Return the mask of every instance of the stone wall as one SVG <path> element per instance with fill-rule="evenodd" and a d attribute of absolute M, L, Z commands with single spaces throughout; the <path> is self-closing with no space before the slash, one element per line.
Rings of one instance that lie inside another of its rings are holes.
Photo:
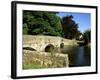
<path fill-rule="evenodd" d="M 35 65 L 35 68 L 57 68 L 68 67 L 69 66 L 68 55 L 67 54 L 55 53 L 54 54 L 46 52 L 41 52 L 35 51 L 23 50 L 23 69 L 29 69 L 34 68 Z M 27 68 L 28 65 L 32 65 L 28 67 Z"/>

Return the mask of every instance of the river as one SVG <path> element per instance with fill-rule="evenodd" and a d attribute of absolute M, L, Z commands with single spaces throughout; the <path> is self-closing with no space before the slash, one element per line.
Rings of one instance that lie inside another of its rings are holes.
<path fill-rule="evenodd" d="M 71 67 L 75 67 L 86 66 L 90 66 L 91 64 L 91 54 L 90 50 L 91 52 L 90 47 L 84 46 L 77 46 L 75 47 L 71 46 L 67 46 L 63 48 L 62 51 L 64 54 L 68 54 L 69 56 L 69 62 L 70 60 L 69 65 Z"/>

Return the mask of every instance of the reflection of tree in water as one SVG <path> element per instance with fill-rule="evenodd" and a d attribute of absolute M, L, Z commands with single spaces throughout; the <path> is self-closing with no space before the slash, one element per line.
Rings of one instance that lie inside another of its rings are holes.
<path fill-rule="evenodd" d="M 62 53 L 67 54 L 68 54 L 69 58 L 69 66 L 72 67 L 85 66 L 90 66 L 91 62 L 91 57 L 90 50 L 91 52 L 90 47 L 84 46 L 67 46 L 69 45 L 65 46 L 64 47 L 61 51 Z"/>
<path fill-rule="evenodd" d="M 87 60 L 88 65 L 90 66 L 91 64 L 91 48 L 87 46 L 85 46 L 84 49 L 84 55 Z"/>

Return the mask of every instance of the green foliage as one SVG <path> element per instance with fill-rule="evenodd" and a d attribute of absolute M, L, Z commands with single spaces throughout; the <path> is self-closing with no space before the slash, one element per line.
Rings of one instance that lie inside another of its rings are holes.
<path fill-rule="evenodd" d="M 27 34 L 28 32 L 28 27 L 26 23 L 24 23 L 23 26 L 23 34 Z"/>
<path fill-rule="evenodd" d="M 72 38 L 76 38 L 79 34 L 80 32 L 78 30 L 78 23 L 77 25 L 73 19 L 73 16 L 71 15 L 69 16 L 63 17 L 62 24 L 65 38 L 72 39 Z"/>
<path fill-rule="evenodd" d="M 40 35 L 44 35 L 59 36 L 63 36 L 63 34 L 61 22 L 59 17 L 55 15 L 57 14 L 53 12 L 49 12 L 35 11 L 23 11 L 23 34 L 25 34 L 38 35 L 39 34 Z M 29 26 L 26 26 L 27 25 Z"/>
<path fill-rule="evenodd" d="M 91 42 L 91 30 L 86 30 L 83 34 L 86 45 L 87 44 L 90 42 Z"/>

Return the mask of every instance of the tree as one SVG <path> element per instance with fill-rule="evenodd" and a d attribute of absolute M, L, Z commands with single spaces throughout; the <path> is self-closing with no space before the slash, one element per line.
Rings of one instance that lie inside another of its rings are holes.
<path fill-rule="evenodd" d="M 63 17 L 62 22 L 63 29 L 65 38 L 72 39 L 77 37 L 80 33 L 78 30 L 78 23 L 77 25 L 73 19 L 73 16 L 71 15 L 69 16 L 67 16 Z"/>
<path fill-rule="evenodd" d="M 83 34 L 84 40 L 86 45 L 87 44 L 91 42 L 91 30 L 86 30 Z"/>
<path fill-rule="evenodd" d="M 23 31 L 24 29 L 23 34 L 25 33 L 33 35 L 44 35 L 59 36 L 63 36 L 63 31 L 60 18 L 57 16 L 56 17 L 56 13 L 52 12 L 48 12 L 38 11 L 23 11 Z M 27 25 L 27 27 L 24 26 Z M 28 31 L 27 29 L 28 27 Z"/>
<path fill-rule="evenodd" d="M 23 26 L 23 34 L 27 34 L 28 32 L 28 27 L 26 23 L 24 23 Z"/>

